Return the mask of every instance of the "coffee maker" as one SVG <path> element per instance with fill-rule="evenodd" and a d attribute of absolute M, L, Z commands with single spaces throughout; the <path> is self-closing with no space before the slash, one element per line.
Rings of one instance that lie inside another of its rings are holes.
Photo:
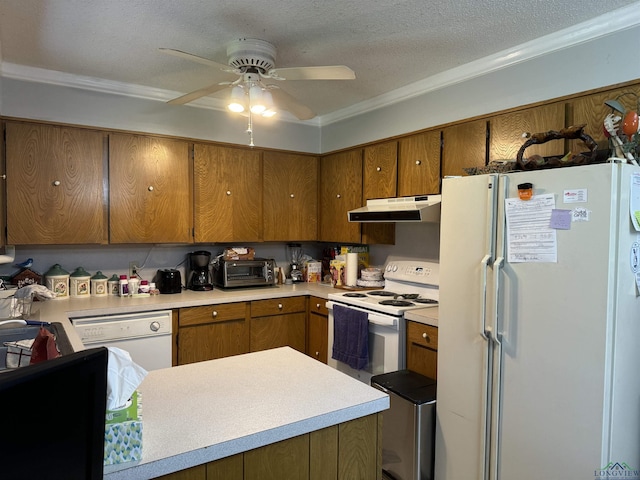
<path fill-rule="evenodd" d="M 210 263 L 211 253 L 207 251 L 196 251 L 188 254 L 189 271 L 187 288 L 196 291 L 208 291 L 213 289 L 210 272 Z"/>

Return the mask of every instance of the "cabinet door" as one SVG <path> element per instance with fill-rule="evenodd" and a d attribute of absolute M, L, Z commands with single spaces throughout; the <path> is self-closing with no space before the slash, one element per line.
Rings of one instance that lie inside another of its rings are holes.
<path fill-rule="evenodd" d="M 520 148 L 526 140 L 526 134 L 531 134 L 543 132 L 550 130 L 561 130 L 565 125 L 565 107 L 563 102 L 555 103 L 499 115 L 490 119 L 490 150 L 489 161 L 504 160 L 514 160 Z M 563 155 L 565 151 L 565 146 L 563 140 L 555 140 L 544 144 L 529 146 L 523 156 L 528 157 L 534 154 L 545 156 Z"/>
<path fill-rule="evenodd" d="M 321 159 L 320 166 L 320 214 L 319 241 L 336 242 L 361 243 L 360 224 L 348 222 L 348 211 L 362 206 L 362 149 L 355 149 L 326 156 Z"/>
<path fill-rule="evenodd" d="M 225 357 L 249 352 L 249 323 L 247 319 L 248 304 L 242 303 L 232 303 L 219 305 L 184 308 L 179 310 L 178 351 L 178 365 Z"/>
<path fill-rule="evenodd" d="M 264 241 L 313 241 L 317 239 L 318 211 L 318 158 L 309 156 L 271 152 L 264 152 L 263 157 L 263 202 L 264 206 L 263 223 Z"/>
<path fill-rule="evenodd" d="M 411 370 L 431 378 L 436 379 L 437 373 L 438 328 L 431 326 L 408 320 L 407 325 L 407 369 Z"/>
<path fill-rule="evenodd" d="M 443 148 L 442 177 L 466 175 L 465 168 L 478 167 L 484 167 L 486 163 L 487 123 L 484 119 L 471 122 L 468 122 L 448 127 L 443 130 Z"/>
<path fill-rule="evenodd" d="M 105 138 L 101 132 L 68 127 L 8 122 L 6 126 L 7 218 L 8 244 L 102 244 L 107 242 L 107 205 L 105 197 L 106 177 L 104 168 Z"/>
<path fill-rule="evenodd" d="M 262 240 L 262 163 L 259 152 L 245 149 L 196 144 L 194 148 L 194 182 L 195 242 L 253 242 Z"/>
<path fill-rule="evenodd" d="M 363 206 L 368 199 L 397 197 L 397 141 L 391 141 L 380 144 L 364 147 L 363 170 Z M 395 240 L 395 223 L 362 223 L 362 243 L 371 244 L 393 244 Z"/>
<path fill-rule="evenodd" d="M 309 312 L 307 330 L 307 349 L 306 354 L 324 363 L 327 363 L 328 347 L 328 311 L 326 307 L 326 300 L 318 297 L 309 297 Z"/>
<path fill-rule="evenodd" d="M 438 194 L 440 190 L 440 153 L 441 149 L 440 130 L 436 131 L 429 131 L 401 138 L 398 145 L 398 196 L 412 196 L 430 194 Z"/>
<path fill-rule="evenodd" d="M 111 134 L 110 139 L 110 159 L 109 163 L 110 193 L 110 243 L 189 243 L 192 239 L 192 185 L 190 171 L 188 142 L 149 136 L 124 134 Z"/>

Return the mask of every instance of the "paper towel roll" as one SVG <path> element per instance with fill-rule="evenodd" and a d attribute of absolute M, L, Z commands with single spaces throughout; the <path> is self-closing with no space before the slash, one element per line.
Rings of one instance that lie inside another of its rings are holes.
<path fill-rule="evenodd" d="M 357 282 L 358 274 L 358 253 L 347 253 L 346 258 L 346 282 L 347 286 L 356 286 Z"/>

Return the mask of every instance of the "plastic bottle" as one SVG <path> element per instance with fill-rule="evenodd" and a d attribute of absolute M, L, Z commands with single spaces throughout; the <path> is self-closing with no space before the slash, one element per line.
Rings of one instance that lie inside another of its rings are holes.
<path fill-rule="evenodd" d="M 138 292 L 140 281 L 138 277 L 134 276 L 133 276 L 129 278 L 129 295 L 136 295 L 140 292 Z"/>
<path fill-rule="evenodd" d="M 149 294 L 150 290 L 150 288 L 149 284 L 147 280 L 141 280 L 139 289 L 139 293 L 144 294 Z"/>
<path fill-rule="evenodd" d="M 128 296 L 129 294 L 129 290 L 128 279 L 126 275 L 120 275 L 119 284 L 119 296 L 124 297 Z"/>

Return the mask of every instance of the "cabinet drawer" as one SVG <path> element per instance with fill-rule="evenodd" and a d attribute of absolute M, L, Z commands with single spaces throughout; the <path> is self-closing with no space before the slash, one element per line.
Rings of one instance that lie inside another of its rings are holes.
<path fill-rule="evenodd" d="M 241 319 L 245 319 L 247 303 L 231 303 L 229 304 L 223 304 L 184 308 L 179 309 L 179 326 L 186 326 Z"/>
<path fill-rule="evenodd" d="M 321 315 L 328 316 L 328 309 L 326 308 L 326 304 L 327 300 L 323 299 L 323 298 L 311 296 L 309 299 L 310 305 L 309 303 L 309 308 L 310 312 L 316 313 Z"/>
<path fill-rule="evenodd" d="M 407 324 L 407 342 L 410 344 L 414 344 L 437 350 L 438 346 L 438 328 L 432 326 L 419 323 L 418 322 L 408 321 Z"/>
<path fill-rule="evenodd" d="M 306 312 L 306 297 L 290 297 L 288 298 L 281 298 L 265 300 L 253 301 L 251 303 L 251 317 L 269 316 L 283 314 L 298 312 Z"/>

